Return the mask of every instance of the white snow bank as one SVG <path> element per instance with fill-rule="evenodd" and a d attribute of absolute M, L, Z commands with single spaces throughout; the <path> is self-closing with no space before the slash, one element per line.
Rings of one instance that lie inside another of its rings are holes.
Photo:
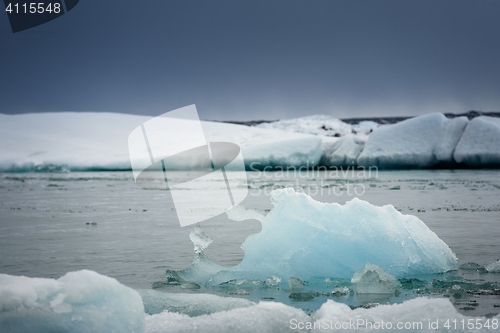
<path fill-rule="evenodd" d="M 191 316 L 196 316 L 229 310 L 237 308 L 242 308 L 254 305 L 255 303 L 242 298 L 224 297 L 208 294 L 196 294 L 174 293 L 164 293 L 152 290 L 137 290 L 143 299 L 144 309 L 147 314 L 157 314 L 166 310 L 170 312 L 174 312 Z"/>
<path fill-rule="evenodd" d="M 417 217 L 409 215 L 403 215 L 390 205 L 378 207 L 355 198 L 344 205 L 317 202 L 304 193 L 296 193 L 292 188 L 273 191 L 271 195 L 274 207 L 267 216 L 260 218 L 262 224 L 262 232 L 248 237 L 242 245 L 245 255 L 241 263 L 231 269 L 217 266 L 208 260 L 195 260 L 192 266 L 176 273 L 181 279 L 198 283 L 205 283 L 210 279 L 211 283 L 219 284 L 234 279 L 251 279 L 264 280 L 268 277 L 275 276 L 286 282 L 291 277 L 307 280 L 314 277 L 331 277 L 348 279 L 368 262 L 378 265 L 384 270 L 397 277 L 445 272 L 457 268 L 457 259 L 448 246 Z M 229 212 L 228 217 L 235 220 L 241 220 L 251 216 L 247 211 L 241 209 Z M 253 217 L 259 218 L 256 213 Z"/>
<path fill-rule="evenodd" d="M 477 317 L 468 317 L 458 313 L 448 299 L 442 299 L 416 298 L 400 304 L 388 305 L 381 305 L 368 309 L 360 308 L 353 310 L 347 305 L 330 300 L 323 304 L 320 309 L 308 316 L 301 310 L 280 303 L 262 302 L 256 305 L 245 308 L 221 312 L 192 318 L 185 315 L 167 312 L 146 317 L 146 333 L 158 333 L 167 331 L 172 333 L 193 332 L 201 329 L 206 333 L 245 332 L 268 332 L 272 333 L 289 332 L 392 332 L 399 332 L 403 331 L 414 332 L 462 332 L 466 331 L 483 332 L 491 332 L 492 327 L 498 328 L 499 315 L 493 318 Z M 474 326 L 475 330 L 466 330 L 469 323 Z M 465 330 L 461 327 L 463 319 Z"/>
<path fill-rule="evenodd" d="M 357 162 L 359 166 L 377 166 L 383 168 L 423 168 L 432 166 L 440 162 L 450 162 L 456 144 L 459 140 L 468 121 L 465 117 L 453 119 L 447 119 L 442 113 L 435 113 L 409 119 L 389 126 L 379 127 L 370 135 L 363 150 L 359 156 Z"/>
<path fill-rule="evenodd" d="M 142 332 L 144 328 L 144 311 L 142 299 L 136 291 L 121 284 L 114 279 L 88 270 L 84 270 L 76 272 L 71 272 L 58 279 L 32 278 L 0 274 L 0 332 L 70 332 L 74 333 L 83 332 Z"/>
<path fill-rule="evenodd" d="M 500 118 L 496 118 L 484 116 L 479 116 L 470 121 L 459 141 L 454 152 L 454 158 L 457 163 L 464 163 L 470 166 L 497 165 L 500 165 Z"/>
<path fill-rule="evenodd" d="M 400 332 L 431 332 L 435 333 L 444 332 L 490 332 L 493 321 L 498 324 L 499 316 L 493 318 L 475 317 L 468 317 L 458 313 L 448 299 L 440 298 L 441 299 L 416 298 L 400 304 L 388 305 L 381 305 L 368 309 L 360 308 L 353 310 L 347 305 L 329 300 L 317 311 L 311 315 L 312 321 L 317 323 L 318 327 L 314 332 L 346 331 L 351 332 L 389 332 L 393 331 Z M 469 322 L 473 325 L 474 329 L 466 329 Z M 460 325 L 464 319 L 465 329 Z M 343 323 L 345 327 L 337 327 Z M 333 323 L 333 329 L 331 329 L 330 323 Z M 486 323 L 490 328 L 484 327 Z M 319 326 L 324 323 L 323 327 Z"/>
<path fill-rule="evenodd" d="M 130 169 L 128 149 L 128 136 L 137 127 L 153 117 L 110 113 L 84 113 L 62 112 L 60 113 L 45 113 L 14 115 L 0 114 L 0 171 L 49 169 L 63 166 L 70 169 Z M 266 129 L 230 124 L 202 121 L 202 126 L 209 141 L 223 141 L 237 143 L 241 148 L 247 167 L 262 168 L 266 166 L 288 166 L 317 165 L 321 156 L 321 139 L 315 136 L 295 133 L 288 133 L 278 130 Z M 180 125 L 177 129 L 179 136 L 186 135 Z M 187 121 L 172 119 L 180 124 Z"/>

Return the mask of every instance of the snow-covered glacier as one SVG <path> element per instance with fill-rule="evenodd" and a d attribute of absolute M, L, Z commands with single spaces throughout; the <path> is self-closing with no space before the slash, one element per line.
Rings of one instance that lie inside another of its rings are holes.
<path fill-rule="evenodd" d="M 357 125 L 350 125 L 330 116 L 311 116 L 262 124 L 256 127 L 206 121 L 201 121 L 207 140 L 212 142 L 221 141 L 237 143 L 241 148 L 246 167 L 251 170 L 261 170 L 267 167 L 283 168 L 304 166 L 310 168 L 317 166 L 338 167 L 361 167 L 376 166 L 382 168 L 425 168 L 441 165 L 453 167 L 459 164 L 475 167 L 500 165 L 500 119 L 484 116 L 477 117 L 470 121 L 465 117 L 449 119 L 439 112 L 413 118 L 391 125 L 378 125 L 373 122 L 362 122 Z M 0 115 L 0 171 L 99 170 L 121 170 L 130 169 L 127 141 L 129 133 L 152 117 L 111 113 L 89 113 L 62 112 L 18 115 Z M 181 136 L 186 134 L 181 121 L 173 134 Z M 185 169 L 190 169 L 189 163 L 185 163 Z"/>
<path fill-rule="evenodd" d="M 121 284 L 115 279 L 101 275 L 92 271 L 84 270 L 76 272 L 71 272 L 58 279 L 34 278 L 23 277 L 0 274 L 0 331 L 16 333 L 27 332 L 33 333 L 42 332 L 70 332 L 74 333 L 85 332 L 143 332 L 145 320 L 143 303 L 140 295 L 134 290 Z"/>
<path fill-rule="evenodd" d="M 82 170 L 107 170 L 130 169 L 130 163 L 127 144 L 129 134 L 138 126 L 152 118 L 152 117 L 112 113 L 68 112 L 14 115 L 0 114 L 0 171 L 29 171 L 59 169 Z M 316 136 L 271 129 L 264 129 L 239 125 L 202 121 L 202 126 L 208 141 L 219 141 L 236 143 L 241 147 L 246 166 L 250 168 L 261 169 L 267 166 L 279 166 L 283 167 L 307 165 L 311 167 L 317 165 L 321 157 L 321 139 Z M 183 120 L 171 119 L 179 122 L 173 135 L 188 135 L 181 125 Z M 190 165 L 184 167 L 189 170 Z"/>
<path fill-rule="evenodd" d="M 171 272 L 173 278 L 204 284 L 209 283 L 221 284 L 236 279 L 258 280 L 263 281 L 270 277 L 277 278 L 281 281 L 286 281 L 292 277 L 304 280 L 315 278 L 332 278 L 350 279 L 354 273 L 369 263 L 379 266 L 386 272 L 399 278 L 409 276 L 446 272 L 457 268 L 457 258 L 448 246 L 417 217 L 409 215 L 403 215 L 390 205 L 378 207 L 356 198 L 343 205 L 317 202 L 304 193 L 298 193 L 290 188 L 273 191 L 271 195 L 274 207 L 265 217 L 239 207 L 228 213 L 229 218 L 238 221 L 253 218 L 259 219 L 262 224 L 262 232 L 248 237 L 242 245 L 245 255 L 241 263 L 231 268 L 226 268 L 213 264 L 205 255 L 196 257 L 191 266 L 183 271 Z M 198 230 L 194 242 L 207 243 Z"/>

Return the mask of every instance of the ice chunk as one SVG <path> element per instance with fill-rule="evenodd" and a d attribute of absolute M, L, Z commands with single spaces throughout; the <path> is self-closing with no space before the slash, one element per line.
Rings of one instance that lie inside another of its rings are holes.
<path fill-rule="evenodd" d="M 174 312 L 184 314 L 190 316 L 196 316 L 234 309 L 252 306 L 256 303 L 240 298 L 223 297 L 207 294 L 164 293 L 152 290 L 137 290 L 142 297 L 144 305 L 144 311 L 149 315 L 161 313 L 166 310 L 170 312 Z"/>
<path fill-rule="evenodd" d="M 296 290 L 301 289 L 305 287 L 305 285 L 303 281 L 297 278 L 293 277 L 292 277 L 288 279 L 288 285 L 291 290 Z"/>
<path fill-rule="evenodd" d="M 302 323 L 310 322 L 310 317 L 301 310 L 280 303 L 270 302 L 263 302 L 246 308 L 241 308 L 195 317 L 191 317 L 169 312 L 165 312 L 151 316 L 147 316 L 146 321 L 146 333 L 181 332 L 195 332 L 201 330 L 205 333 L 232 333 L 236 332 L 240 333 L 253 332 L 271 333 L 290 332 L 309 332 L 309 330 L 304 329 L 290 329 L 290 325 L 291 321 L 304 322 Z"/>
<path fill-rule="evenodd" d="M 500 259 L 496 261 L 485 266 L 486 271 L 493 273 L 500 273 Z"/>
<path fill-rule="evenodd" d="M 144 309 L 141 297 L 136 291 L 121 284 L 113 278 L 103 276 L 91 271 L 85 270 L 76 272 L 71 272 L 58 279 L 30 278 L 22 276 L 12 276 L 0 274 L 0 332 L 76 332 L 142 332 L 144 325 Z"/>
<path fill-rule="evenodd" d="M 245 256 L 240 264 L 231 268 L 219 267 L 208 260 L 195 260 L 191 267 L 177 273 L 182 279 L 202 284 L 208 282 L 218 284 L 235 279 L 251 279 L 264 281 L 268 276 L 276 276 L 286 281 L 292 277 L 306 281 L 313 277 L 332 277 L 348 279 L 368 262 L 376 264 L 390 274 L 399 277 L 413 275 L 438 273 L 457 269 L 457 258 L 449 247 L 417 217 L 409 215 L 403 215 L 390 205 L 378 207 L 358 199 L 354 199 L 344 205 L 317 202 L 304 193 L 297 193 L 291 188 L 273 191 L 271 195 L 274 208 L 262 220 L 262 231 L 247 238 L 242 246 L 245 252 Z"/>
<path fill-rule="evenodd" d="M 473 118 L 467 126 L 456 147 L 454 154 L 454 158 L 457 163 L 464 163 L 470 166 L 495 165 L 500 165 L 500 118 L 496 118 L 484 116 Z"/>
<path fill-rule="evenodd" d="M 392 125 L 379 127 L 370 135 L 363 150 L 359 156 L 357 162 L 359 166 L 377 166 L 383 168 L 423 168 L 432 166 L 440 162 L 450 162 L 450 156 L 462 133 L 463 127 L 466 122 L 465 118 L 447 119 L 442 113 L 435 113 L 409 119 Z"/>
<path fill-rule="evenodd" d="M 345 296 L 349 294 L 350 293 L 350 289 L 347 287 L 337 287 L 332 290 L 332 295 L 335 296 Z"/>
<path fill-rule="evenodd" d="M 193 242 L 194 246 L 195 255 L 199 255 L 204 254 L 204 250 L 212 243 L 212 239 L 211 239 L 203 232 L 199 223 L 198 223 L 190 234 L 189 236 L 191 241 Z"/>
<path fill-rule="evenodd" d="M 436 157 L 439 162 L 454 162 L 453 155 L 455 149 L 465 129 L 469 122 L 467 117 L 458 117 L 453 119 L 449 119 L 446 124 L 444 131 L 440 140 L 438 141 L 435 152 Z"/>
<path fill-rule="evenodd" d="M 364 146 L 364 142 L 352 135 L 348 135 L 337 140 L 333 140 L 323 139 L 323 150 L 322 157 L 319 164 L 330 167 L 335 166 L 341 167 L 352 166 L 357 166 L 357 159 Z"/>
<path fill-rule="evenodd" d="M 361 269 L 354 274 L 351 280 L 351 283 L 356 283 L 356 292 L 359 294 L 394 294 L 397 289 L 402 287 L 397 279 L 393 276 L 384 271 L 384 270 L 376 265 L 368 263 Z"/>

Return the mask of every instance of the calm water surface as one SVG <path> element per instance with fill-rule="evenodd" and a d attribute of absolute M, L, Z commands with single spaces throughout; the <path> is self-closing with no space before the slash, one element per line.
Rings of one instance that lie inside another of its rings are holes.
<path fill-rule="evenodd" d="M 113 277 L 134 288 L 149 289 L 154 282 L 165 280 L 165 269 L 179 270 L 189 266 L 193 256 L 193 246 L 189 239 L 190 227 L 181 228 L 178 224 L 170 195 L 167 191 L 139 188 L 134 182 L 130 172 L 84 172 L 78 173 L 0 173 L 0 273 L 38 277 L 59 277 L 69 271 L 88 269 Z M 345 173 L 330 171 L 304 171 L 299 174 L 278 172 L 248 173 L 249 195 L 242 205 L 265 213 L 272 208 L 268 195 L 272 189 L 290 186 L 309 194 L 318 201 L 344 203 L 356 196 L 375 205 L 391 204 L 403 213 L 417 216 L 458 254 L 459 264 L 470 262 L 481 264 L 491 263 L 500 257 L 500 170 L 425 170 L 354 172 Z M 237 265 L 245 255 L 240 247 L 246 236 L 260 232 L 260 221 L 233 222 L 223 215 L 202 223 L 203 230 L 214 240 L 206 252 L 212 261 L 225 266 Z M 475 278 L 500 281 L 500 274 L 482 275 Z M 497 296 L 491 299 L 491 304 L 500 304 Z"/>

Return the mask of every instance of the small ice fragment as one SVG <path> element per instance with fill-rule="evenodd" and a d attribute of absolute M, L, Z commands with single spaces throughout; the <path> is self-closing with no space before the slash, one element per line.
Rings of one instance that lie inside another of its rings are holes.
<path fill-rule="evenodd" d="M 500 273 L 500 259 L 495 262 L 489 264 L 485 266 L 485 268 L 488 272 L 493 273 Z"/>
<path fill-rule="evenodd" d="M 198 316 L 211 313 L 252 306 L 254 303 L 245 299 L 228 297 L 224 297 L 208 294 L 169 293 L 165 293 L 152 290 L 137 290 L 142 298 L 144 305 L 144 309 L 147 314 L 158 314 L 164 311 L 173 312 L 183 314 L 190 316 Z M 238 292 L 242 289 L 231 291 L 232 294 L 243 295 Z"/>
<path fill-rule="evenodd" d="M 200 224 L 198 223 L 190 234 L 189 236 L 194 245 L 194 250 L 196 255 L 204 255 L 204 250 L 211 244 L 212 240 L 205 234 L 201 228 Z"/>
<path fill-rule="evenodd" d="M 292 277 L 288 280 L 288 284 L 290 288 L 290 289 L 294 290 L 298 290 L 303 288 L 305 287 L 305 283 L 301 280 L 297 278 L 293 277 Z"/>
<path fill-rule="evenodd" d="M 307 301 L 311 300 L 320 295 L 318 292 L 308 292 L 304 293 L 293 293 L 289 295 L 289 298 L 294 300 L 297 301 Z"/>
<path fill-rule="evenodd" d="M 356 283 L 356 292 L 359 294 L 394 294 L 401 285 L 397 279 L 393 276 L 384 271 L 383 269 L 373 264 L 367 263 L 365 267 L 354 274 L 351 280 L 351 283 Z"/>
<path fill-rule="evenodd" d="M 350 292 L 349 288 L 345 287 L 341 287 L 337 288 L 334 288 L 332 291 L 332 295 L 335 296 L 344 296 L 349 294 Z"/>
<path fill-rule="evenodd" d="M 265 284 L 269 286 L 276 286 L 281 282 L 281 278 L 274 276 L 270 276 L 265 280 Z"/>
<path fill-rule="evenodd" d="M 466 263 L 459 266 L 459 269 L 466 270 L 477 270 L 482 268 L 482 266 L 476 263 L 470 262 Z"/>

